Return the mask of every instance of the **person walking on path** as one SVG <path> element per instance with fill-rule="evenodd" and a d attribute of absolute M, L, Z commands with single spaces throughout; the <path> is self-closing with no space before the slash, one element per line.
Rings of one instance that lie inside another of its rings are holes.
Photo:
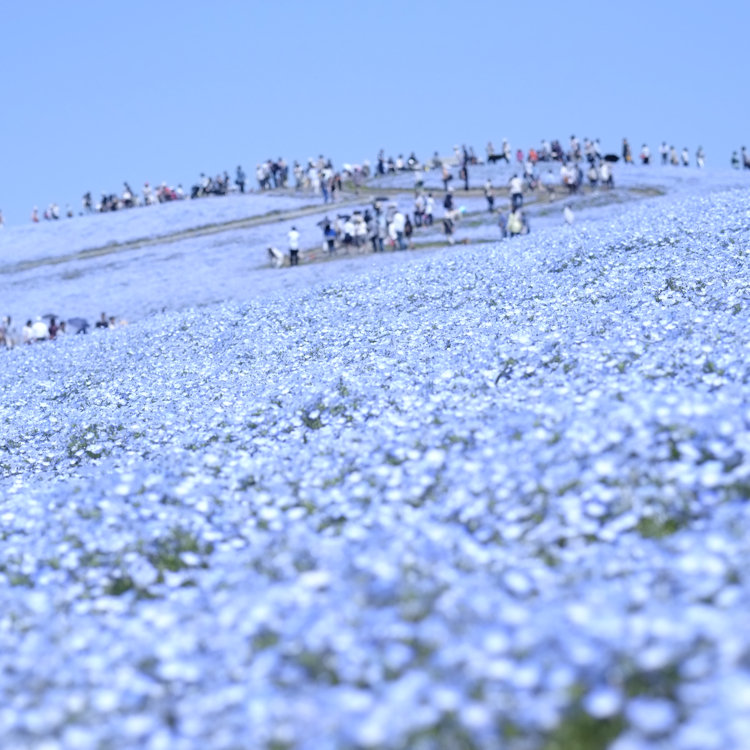
<path fill-rule="evenodd" d="M 288 238 L 290 258 L 290 266 L 296 266 L 299 262 L 299 233 L 293 225 L 291 229 L 288 233 Z"/>

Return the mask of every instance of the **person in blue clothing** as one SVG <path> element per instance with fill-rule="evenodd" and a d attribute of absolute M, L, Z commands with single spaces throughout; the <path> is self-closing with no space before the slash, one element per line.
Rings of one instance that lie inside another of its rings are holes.
<path fill-rule="evenodd" d="M 245 191 L 246 176 L 241 166 L 238 164 L 236 171 L 235 183 L 239 188 L 241 193 L 244 193 Z"/>

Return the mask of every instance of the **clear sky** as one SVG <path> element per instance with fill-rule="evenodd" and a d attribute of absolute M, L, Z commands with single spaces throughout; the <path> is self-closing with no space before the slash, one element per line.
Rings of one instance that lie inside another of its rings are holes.
<path fill-rule="evenodd" d="M 519 2 L 466 0 L 180 0 L 109 2 L 105 0 L 7 0 L 0 15 L 0 107 L 0 205 L 8 225 L 28 222 L 32 207 L 70 203 L 78 213 L 83 193 L 121 192 L 124 179 L 139 193 L 144 182 L 182 184 L 187 191 L 201 172 L 215 174 L 242 165 L 251 176 L 258 161 L 283 156 L 289 161 L 325 154 L 336 162 L 374 160 L 380 147 L 393 156 L 415 150 L 420 159 L 465 143 L 482 155 L 488 139 L 497 145 L 507 136 L 513 148 L 537 146 L 542 138 L 599 137 L 605 150 L 617 150 L 624 135 L 637 151 L 645 140 L 654 150 L 663 139 L 679 148 L 703 145 L 709 165 L 727 166 L 732 150 L 750 142 L 747 52 L 750 0 L 638 0 L 622 3 L 588 0 Z"/>

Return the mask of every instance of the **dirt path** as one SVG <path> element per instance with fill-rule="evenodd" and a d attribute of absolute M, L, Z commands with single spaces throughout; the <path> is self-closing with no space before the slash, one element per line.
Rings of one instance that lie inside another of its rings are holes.
<path fill-rule="evenodd" d="M 20 262 L 0 268 L 0 275 L 14 274 L 38 268 L 111 255 L 150 246 L 162 245 L 205 236 L 214 235 L 317 214 L 323 214 L 332 207 L 339 208 L 369 203 L 376 194 L 395 196 L 413 193 L 407 188 L 389 188 L 365 185 L 356 192 L 346 194 L 343 200 L 334 204 L 322 204 L 310 205 L 295 209 L 272 211 L 265 214 L 200 226 L 156 236 L 147 237 L 90 248 L 56 256 Z M 623 202 L 663 194 L 662 190 L 630 188 L 623 191 L 614 191 L 609 194 L 595 194 L 589 195 L 584 192 L 575 197 L 580 205 L 613 202 Z M 550 202 L 538 195 L 528 195 L 526 202 L 526 208 L 532 216 L 537 212 L 541 215 L 559 205 L 558 201 Z M 305 262 L 311 262 L 334 258 L 316 247 L 301 250 Z M 483 193 L 482 189 L 473 188 L 468 191 L 461 190 L 458 194 L 462 196 L 481 197 Z M 436 238 L 430 241 L 414 244 L 420 247 L 438 246 L 446 243 Z M 493 219 L 481 223 L 494 224 L 496 220 L 493 214 Z M 480 215 L 476 211 L 468 216 Z"/>
<path fill-rule="evenodd" d="M 362 203 L 361 196 L 352 196 L 334 204 L 311 205 L 295 209 L 274 211 L 261 215 L 201 226 L 160 235 L 121 242 L 115 242 L 62 255 L 25 261 L 0 268 L 0 274 L 11 274 L 45 266 L 57 265 L 74 261 L 90 259 L 150 246 L 161 245 L 204 236 L 219 234 L 229 231 L 254 227 L 270 223 L 278 222 L 316 214 L 323 213 L 333 205 L 338 208 Z"/>

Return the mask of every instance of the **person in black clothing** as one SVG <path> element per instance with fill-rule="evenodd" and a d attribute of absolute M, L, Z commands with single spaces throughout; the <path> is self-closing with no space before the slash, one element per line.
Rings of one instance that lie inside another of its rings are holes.
<path fill-rule="evenodd" d="M 411 237 L 413 233 L 413 225 L 407 213 L 405 218 L 404 233 L 408 246 L 411 247 Z"/>
<path fill-rule="evenodd" d="M 453 194 L 452 189 L 449 189 L 445 196 L 444 200 L 443 205 L 446 211 L 452 211 L 454 206 L 453 199 Z"/>

